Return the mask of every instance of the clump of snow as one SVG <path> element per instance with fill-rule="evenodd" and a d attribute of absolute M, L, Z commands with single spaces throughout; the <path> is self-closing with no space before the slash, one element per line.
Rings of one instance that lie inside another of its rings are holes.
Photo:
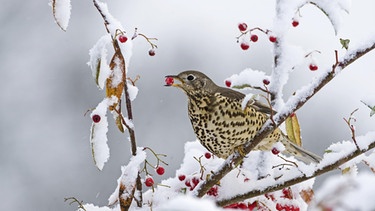
<path fill-rule="evenodd" d="M 226 81 L 230 81 L 232 87 L 234 86 L 238 86 L 249 85 L 253 87 L 263 87 L 263 80 L 265 79 L 269 80 L 269 76 L 266 76 L 264 72 L 258 70 L 254 70 L 250 68 L 248 68 L 239 73 L 240 74 L 235 74 L 225 80 Z"/>
<path fill-rule="evenodd" d="M 311 210 L 331 210 L 329 209 L 338 210 L 375 210 L 375 200 L 373 200 L 375 187 L 375 175 L 368 173 L 360 173 L 359 175 L 354 177 L 349 175 L 336 176 L 332 176 L 326 180 L 320 189 L 316 191 L 316 198 L 312 206 L 311 205 Z"/>
<path fill-rule="evenodd" d="M 119 194 L 119 189 L 121 184 L 126 187 L 126 189 L 121 197 L 127 198 L 132 197 L 128 194 L 131 194 L 132 190 L 135 188 L 136 182 L 137 177 L 140 170 L 140 166 L 146 159 L 146 152 L 140 147 L 138 147 L 137 150 L 136 155 L 131 158 L 129 163 L 121 168 L 122 173 L 118 180 L 117 181 L 118 184 L 116 189 L 108 199 L 109 203 L 109 204 L 113 204 L 118 200 Z"/>
<path fill-rule="evenodd" d="M 212 200 L 204 199 L 199 199 L 188 195 L 184 196 L 181 195 L 176 197 L 175 197 L 158 208 L 154 210 L 158 211 L 195 211 L 204 209 L 206 211 L 217 211 L 224 210 L 224 209 L 217 207 Z"/>
<path fill-rule="evenodd" d="M 112 41 L 110 35 L 108 34 L 103 36 L 97 41 L 97 42 L 90 50 L 89 52 L 90 58 L 89 62 L 87 63 L 90 67 L 92 71 L 92 74 L 99 88 L 102 89 L 104 88 L 106 80 L 109 76 L 111 72 L 107 62 L 107 51 L 106 46 Z"/>
<path fill-rule="evenodd" d="M 69 23 L 71 12 L 71 5 L 70 0 L 52 0 L 49 4 L 52 8 L 53 9 L 53 13 L 55 20 L 58 25 L 62 30 L 66 31 L 67 28 Z"/>
<path fill-rule="evenodd" d="M 138 93 L 138 88 L 135 86 L 129 83 L 127 85 L 128 89 L 129 97 L 132 102 L 136 97 Z"/>
<path fill-rule="evenodd" d="M 254 103 L 256 99 L 257 100 L 259 99 L 259 95 L 255 95 L 251 93 L 249 93 L 249 95 L 248 93 L 242 101 L 241 104 L 242 111 L 243 109 L 244 111 L 247 106 L 247 105 L 251 104 L 250 105 Z"/>
<path fill-rule="evenodd" d="M 101 102 L 98 105 L 91 113 L 91 119 L 95 115 L 100 115 L 100 121 L 96 123 L 94 121 L 92 124 L 91 131 L 90 142 L 92 149 L 92 153 L 95 164 L 99 170 L 103 169 L 104 165 L 108 160 L 110 155 L 109 150 L 107 143 L 108 139 L 107 138 L 108 126 L 107 115 L 106 117 L 107 108 L 115 103 L 119 100 L 115 97 L 110 98 L 106 98 Z"/>

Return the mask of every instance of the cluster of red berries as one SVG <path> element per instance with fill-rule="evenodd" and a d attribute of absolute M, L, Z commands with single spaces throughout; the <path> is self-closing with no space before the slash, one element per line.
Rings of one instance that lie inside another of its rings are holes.
<path fill-rule="evenodd" d="M 148 176 L 145 180 L 144 184 L 148 187 L 152 187 L 154 184 L 154 180 L 152 176 Z M 163 175 L 165 172 L 165 170 L 163 166 L 157 166 L 155 169 L 156 173 L 159 175 Z"/>
<path fill-rule="evenodd" d="M 257 201 L 252 202 L 254 203 L 242 203 L 244 202 L 236 203 L 223 207 L 225 208 L 245 210 L 250 210 L 248 211 L 257 210 L 261 210 L 258 203 L 257 202 Z"/>
<path fill-rule="evenodd" d="M 256 29 L 257 29 L 267 34 L 270 42 L 275 43 L 277 40 L 276 36 L 272 34 L 269 30 L 265 31 L 262 30 L 258 28 L 254 28 L 254 29 L 247 30 L 248 28 L 247 24 L 245 23 L 239 23 L 238 26 L 238 28 L 242 34 L 247 34 L 249 31 L 250 35 L 250 42 L 257 42 L 259 38 L 258 39 L 258 35 L 254 34 L 251 34 L 252 31 Z M 250 46 L 249 42 L 245 41 L 244 41 L 240 43 L 240 46 L 242 50 L 247 50 L 251 47 Z"/>
<path fill-rule="evenodd" d="M 119 42 L 123 43 L 127 42 L 128 39 L 127 36 L 123 35 L 125 34 L 120 34 L 118 37 Z M 149 56 L 155 56 L 155 52 L 154 48 L 150 49 L 148 52 Z"/>
<path fill-rule="evenodd" d="M 294 205 L 290 204 L 284 204 L 276 203 L 276 210 L 281 211 L 300 211 L 300 208 Z M 285 188 L 282 190 L 283 196 L 282 194 L 281 198 L 288 199 L 293 199 L 293 194 L 291 188 Z M 271 200 L 275 202 L 276 201 L 274 196 L 271 192 L 271 194 L 268 193 L 264 195 L 266 198 Z"/>

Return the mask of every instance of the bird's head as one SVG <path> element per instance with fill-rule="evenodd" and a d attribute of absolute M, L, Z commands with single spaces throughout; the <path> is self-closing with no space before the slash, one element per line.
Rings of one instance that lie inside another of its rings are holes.
<path fill-rule="evenodd" d="M 191 94 L 195 92 L 207 92 L 211 93 L 212 92 L 216 89 L 217 85 L 208 77 L 204 74 L 198 71 L 188 70 L 190 71 L 185 71 L 180 73 L 177 75 L 171 75 L 165 76 L 165 82 L 166 82 L 165 86 L 171 86 L 180 88 L 187 94 Z"/>

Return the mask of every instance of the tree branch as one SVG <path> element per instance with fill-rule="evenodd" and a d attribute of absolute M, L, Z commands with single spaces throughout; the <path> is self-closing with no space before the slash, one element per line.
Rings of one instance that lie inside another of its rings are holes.
<path fill-rule="evenodd" d="M 332 67 L 331 71 L 327 71 L 323 74 L 317 80 L 313 80 L 309 85 L 300 89 L 295 95 L 290 97 L 283 108 L 273 117 L 277 127 L 281 125 L 285 121 L 287 117 L 300 108 L 311 98 L 335 77 L 340 71 L 337 70 L 342 70 L 361 57 L 375 48 L 375 42 L 352 51 L 348 51 L 341 61 L 336 60 L 336 63 Z M 214 185 L 218 183 L 221 179 L 243 161 L 243 157 L 240 153 L 236 152 L 227 158 L 227 159 L 219 169 L 215 172 L 209 178 L 196 188 L 195 195 L 201 197 Z M 272 121 L 268 120 L 258 132 L 255 137 L 244 145 L 243 154 L 246 155 L 252 150 L 265 138 L 277 128 L 272 126 Z"/>
<path fill-rule="evenodd" d="M 217 206 L 223 206 L 241 201 L 250 198 L 265 194 L 266 193 L 272 192 L 303 182 L 333 170 L 336 169 L 343 164 L 356 157 L 374 148 L 375 148 L 375 141 L 374 139 L 367 149 L 357 149 L 345 157 L 344 157 L 329 165 L 316 169 L 314 173 L 308 176 L 304 175 L 295 178 L 271 185 L 264 189 L 260 190 L 253 190 L 243 194 L 237 195 L 227 199 L 223 199 L 216 202 Z"/>

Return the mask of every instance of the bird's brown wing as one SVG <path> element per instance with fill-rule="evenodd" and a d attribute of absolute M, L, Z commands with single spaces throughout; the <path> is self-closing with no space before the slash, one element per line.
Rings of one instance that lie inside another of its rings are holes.
<path fill-rule="evenodd" d="M 245 94 L 242 93 L 234 90 L 222 87 L 218 87 L 217 92 L 221 93 L 221 95 L 232 99 L 241 101 L 245 98 Z M 247 105 L 248 106 L 250 106 L 254 108 L 258 111 L 267 114 L 271 114 L 272 108 L 271 110 L 270 106 L 259 101 L 255 100 L 250 100 Z M 275 112 L 277 111 L 273 111 L 273 114 L 277 113 Z"/>

